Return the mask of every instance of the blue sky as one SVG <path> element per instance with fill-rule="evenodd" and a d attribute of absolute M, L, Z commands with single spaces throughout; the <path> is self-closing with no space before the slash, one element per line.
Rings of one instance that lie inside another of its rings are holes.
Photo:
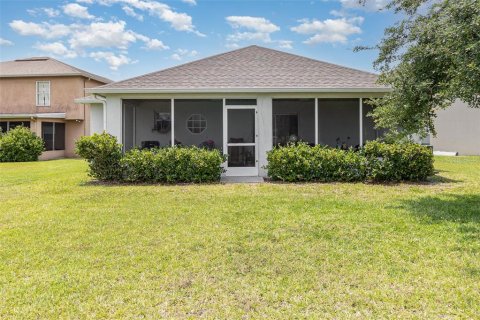
<path fill-rule="evenodd" d="M 248 45 L 256 44 L 372 72 L 372 63 L 376 56 L 376 51 L 355 53 L 351 50 L 358 45 L 373 45 L 381 39 L 384 29 L 395 21 L 396 17 L 390 12 L 378 9 L 385 5 L 385 0 L 369 0 L 365 7 L 358 7 L 356 0 L 290 1 L 228 1 L 196 0 L 163 1 L 149 0 L 103 0 L 37 1 L 0 0 L 0 59 L 4 61 L 34 56 L 51 56 L 88 71 L 116 80 L 124 79 Z"/>

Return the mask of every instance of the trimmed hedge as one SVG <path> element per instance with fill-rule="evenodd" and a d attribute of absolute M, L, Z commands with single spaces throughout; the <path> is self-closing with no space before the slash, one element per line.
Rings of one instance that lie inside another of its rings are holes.
<path fill-rule="evenodd" d="M 434 163 L 432 150 L 427 147 L 413 143 L 397 143 L 389 144 L 376 141 L 372 141 L 367 143 L 363 149 L 363 153 L 370 163 L 367 175 L 369 180 L 376 181 L 423 181 L 434 174 Z"/>
<path fill-rule="evenodd" d="M 118 143 L 116 138 L 105 132 L 101 134 L 94 134 L 91 136 L 84 136 L 76 141 L 76 153 L 81 157 L 87 160 L 89 167 L 89 175 L 94 178 L 104 181 L 116 181 L 121 179 L 120 161 L 122 157 L 122 145 Z"/>
<path fill-rule="evenodd" d="M 76 152 L 89 163 L 89 175 L 103 181 L 165 183 L 202 183 L 219 181 L 223 171 L 222 164 L 226 159 L 219 150 L 211 150 L 195 147 L 176 147 L 145 149 L 133 149 L 122 155 L 122 146 L 117 142 L 116 138 L 106 133 L 80 138 L 76 144 Z"/>
<path fill-rule="evenodd" d="M 385 181 L 416 181 L 425 180 L 434 173 L 433 160 L 433 154 L 429 148 L 413 143 L 403 143 L 389 144 L 376 141 L 368 142 L 360 151 L 338 149 L 322 146 L 311 147 L 304 143 L 294 144 L 275 148 L 267 153 L 268 168 L 268 174 L 271 179 L 290 182 L 305 181 L 331 182 L 336 181 L 374 181 L 378 182 Z"/>
<path fill-rule="evenodd" d="M 18 126 L 13 129 L 5 133 L 0 132 L 0 162 L 18 162 L 37 161 L 44 149 L 44 141 L 28 128 L 22 126 Z"/>
<path fill-rule="evenodd" d="M 276 147 L 267 153 L 267 157 L 268 163 L 267 167 L 269 177 L 274 180 L 278 180 L 290 182 L 305 181 L 318 181 L 322 182 L 341 181 L 361 181 L 365 179 L 366 172 L 365 159 L 362 155 L 352 150 L 345 150 L 329 148 L 319 145 L 312 147 L 304 143 L 298 143 L 280 147 Z"/>
<path fill-rule="evenodd" d="M 220 151 L 215 149 L 211 150 L 195 147 L 168 147 L 148 150 L 142 150 L 134 149 L 126 153 L 120 162 L 124 181 L 131 182 L 141 182 L 174 183 L 182 182 L 189 183 L 198 183 L 215 182 L 220 180 L 221 175 L 224 170 L 220 165 L 226 160 Z"/>

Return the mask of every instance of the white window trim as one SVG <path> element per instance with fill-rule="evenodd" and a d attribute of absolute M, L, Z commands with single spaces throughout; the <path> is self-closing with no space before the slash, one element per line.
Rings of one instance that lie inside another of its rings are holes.
<path fill-rule="evenodd" d="M 202 134 L 207 130 L 208 126 L 208 122 L 206 118 L 203 114 L 197 113 L 193 114 L 191 114 L 186 120 L 185 125 L 186 123 L 186 128 L 189 133 L 193 135 L 198 135 Z M 189 120 L 194 116 L 200 116 L 201 119 L 199 120 L 190 120 L 193 121 L 205 121 L 205 126 L 201 132 L 195 133 L 190 130 L 189 125 Z"/>
<path fill-rule="evenodd" d="M 39 107 L 50 107 L 51 105 L 51 82 L 46 80 L 44 81 L 36 81 L 36 106 Z M 49 103 L 50 104 L 46 105 L 39 104 L 39 83 L 48 83 L 48 99 Z"/>

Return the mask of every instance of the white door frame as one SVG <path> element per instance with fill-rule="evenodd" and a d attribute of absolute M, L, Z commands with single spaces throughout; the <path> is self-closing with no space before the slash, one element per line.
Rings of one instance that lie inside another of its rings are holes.
<path fill-rule="evenodd" d="M 258 163 L 258 118 L 257 105 L 226 105 L 225 102 L 226 99 L 223 99 L 223 152 L 228 158 L 228 146 L 254 146 L 255 150 L 255 167 L 228 167 L 228 159 L 224 166 L 226 170 L 225 175 L 228 176 L 258 176 L 259 172 Z M 254 109 L 255 118 L 254 125 L 255 125 L 254 142 L 252 143 L 228 143 L 228 109 Z"/>

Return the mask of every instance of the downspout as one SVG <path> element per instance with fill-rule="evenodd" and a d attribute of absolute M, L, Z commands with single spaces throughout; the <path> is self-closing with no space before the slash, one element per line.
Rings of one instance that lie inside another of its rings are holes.
<path fill-rule="evenodd" d="M 107 108 L 106 102 L 106 98 L 107 97 L 95 94 L 94 95 L 95 99 L 97 99 L 101 101 L 103 106 L 103 131 L 106 131 L 107 127 L 107 117 L 106 106 Z"/>
<path fill-rule="evenodd" d="M 84 136 L 87 135 L 86 129 L 86 106 L 87 105 L 83 104 L 83 112 L 84 110 L 83 118 L 84 116 L 83 125 L 83 130 L 84 130 L 83 134 Z M 86 80 L 87 79 L 83 78 L 83 86 L 84 84 L 83 93 L 84 98 L 85 96 L 86 84 Z"/>

